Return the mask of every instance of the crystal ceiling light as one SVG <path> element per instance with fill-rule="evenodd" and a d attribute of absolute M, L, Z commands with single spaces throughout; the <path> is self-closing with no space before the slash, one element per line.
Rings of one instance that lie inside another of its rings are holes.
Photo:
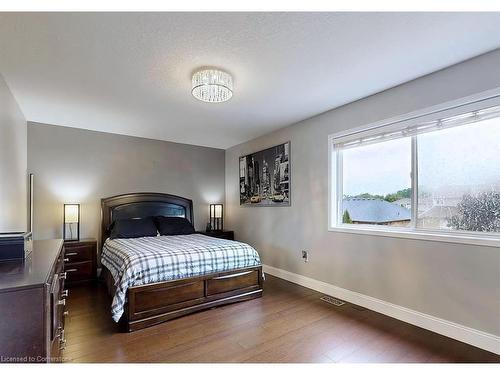
<path fill-rule="evenodd" d="M 205 102 L 217 103 L 229 100 L 233 94 L 233 83 L 231 75 L 223 71 L 215 69 L 204 69 L 193 74 L 192 81 L 192 93 L 195 98 Z"/>

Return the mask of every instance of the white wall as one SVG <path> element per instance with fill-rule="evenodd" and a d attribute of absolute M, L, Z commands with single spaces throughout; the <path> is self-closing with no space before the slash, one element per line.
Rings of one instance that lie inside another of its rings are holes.
<path fill-rule="evenodd" d="M 0 232 L 22 232 L 27 230 L 27 128 L 26 121 L 18 105 L 9 88 L 0 74 Z"/>
<path fill-rule="evenodd" d="M 235 230 L 236 239 L 252 244 L 260 253 L 264 264 L 325 282 L 382 300 L 496 335 L 500 335 L 500 248 L 333 232 L 328 232 L 328 135 L 343 130 L 360 126 L 490 90 L 500 88 L 500 50 L 487 54 L 323 114 L 226 150 L 226 227 Z M 291 140 L 291 207 L 239 207 L 238 156 Z M 306 264 L 300 259 L 301 249 L 309 250 L 310 260 Z M 332 95 L 342 87 L 332 89 Z"/>
<path fill-rule="evenodd" d="M 224 201 L 224 150 L 112 134 L 29 122 L 28 127 L 28 170 L 35 175 L 34 235 L 35 239 L 62 238 L 63 203 L 81 203 L 81 238 L 89 237 L 98 238 L 100 227 L 100 199 L 114 195 L 135 192 L 161 192 L 182 196 L 193 200 L 195 225 L 198 230 L 204 229 L 208 218 L 208 204 Z"/>

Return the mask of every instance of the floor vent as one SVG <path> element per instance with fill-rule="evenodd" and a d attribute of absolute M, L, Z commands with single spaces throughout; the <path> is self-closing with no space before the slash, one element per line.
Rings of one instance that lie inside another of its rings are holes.
<path fill-rule="evenodd" d="M 326 296 L 326 295 L 320 298 L 321 300 L 334 305 L 337 306 L 341 306 L 345 304 L 345 302 L 343 301 L 330 296 Z"/>

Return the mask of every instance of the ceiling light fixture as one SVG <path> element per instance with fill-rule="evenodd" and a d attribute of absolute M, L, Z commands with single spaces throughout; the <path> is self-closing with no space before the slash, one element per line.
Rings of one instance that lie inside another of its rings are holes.
<path fill-rule="evenodd" d="M 193 74 L 192 81 L 192 94 L 197 99 L 206 102 L 215 103 L 224 102 L 232 98 L 233 92 L 233 84 L 232 77 L 229 73 L 215 69 L 204 69 Z"/>

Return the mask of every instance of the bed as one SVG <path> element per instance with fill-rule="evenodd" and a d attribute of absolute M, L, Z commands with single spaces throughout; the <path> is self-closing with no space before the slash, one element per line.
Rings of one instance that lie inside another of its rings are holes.
<path fill-rule="evenodd" d="M 129 332 L 147 327 L 198 311 L 226 304 L 262 297 L 263 272 L 258 253 L 249 244 L 206 236 L 200 233 L 181 235 L 116 239 L 109 239 L 111 225 L 115 220 L 161 216 L 174 217 L 182 217 L 193 223 L 193 207 L 191 199 L 160 193 L 132 193 L 101 199 L 102 219 L 101 256 L 102 276 L 113 299 L 112 306 L 112 318 L 123 323 Z"/>

